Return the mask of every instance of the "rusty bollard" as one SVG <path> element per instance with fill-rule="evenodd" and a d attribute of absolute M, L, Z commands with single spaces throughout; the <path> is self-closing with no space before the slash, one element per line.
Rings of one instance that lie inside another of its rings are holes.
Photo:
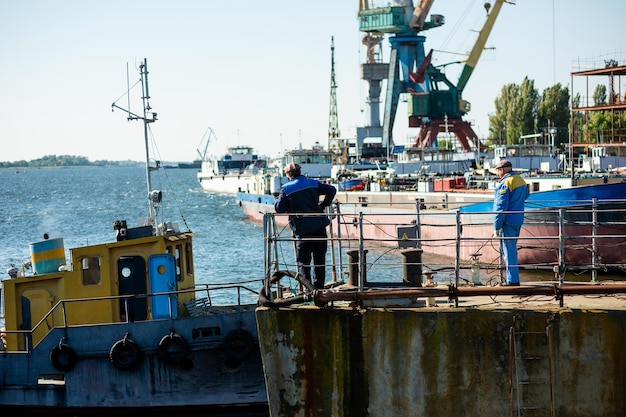
<path fill-rule="evenodd" d="M 421 287 L 422 285 L 422 261 L 421 259 L 423 251 L 420 249 L 413 248 L 409 249 L 403 250 L 400 252 L 403 256 L 403 273 L 402 277 L 403 281 L 411 285 Z"/>
<path fill-rule="evenodd" d="M 348 259 L 348 285 L 354 286 L 358 286 L 360 261 L 359 263 L 359 250 L 350 250 L 346 252 Z M 367 281 L 366 276 L 366 268 L 363 273 L 363 285 L 365 285 Z M 363 259 L 365 265 L 366 263 L 366 258 L 367 250 L 363 250 Z"/>

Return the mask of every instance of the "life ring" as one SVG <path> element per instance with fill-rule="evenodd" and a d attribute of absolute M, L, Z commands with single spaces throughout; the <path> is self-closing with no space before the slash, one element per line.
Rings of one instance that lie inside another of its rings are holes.
<path fill-rule="evenodd" d="M 294 278 L 305 287 L 307 294 L 303 294 L 285 299 L 271 301 L 269 296 L 266 292 L 267 288 L 265 285 L 259 293 L 258 302 L 259 305 L 269 307 L 276 307 L 285 306 L 306 301 L 316 289 L 310 281 L 300 274 L 294 271 L 284 270 L 279 270 L 274 273 L 270 279 L 270 286 L 280 281 L 281 278 L 287 276 Z"/>
<path fill-rule="evenodd" d="M 109 352 L 109 360 L 115 367 L 121 370 L 127 370 L 133 368 L 139 361 L 141 353 L 139 347 L 132 339 L 128 338 L 128 332 L 124 337 L 124 338 L 114 343 Z"/>
<path fill-rule="evenodd" d="M 159 343 L 158 348 L 159 356 L 167 362 L 172 363 L 177 363 L 181 361 L 186 357 L 188 350 L 188 346 L 184 338 L 173 331 L 169 334 L 163 336 Z"/>
<path fill-rule="evenodd" d="M 51 350 L 50 355 L 50 360 L 52 364 L 57 370 L 64 371 L 68 371 L 72 369 L 78 360 L 78 356 L 74 350 L 66 343 L 62 340 L 60 343 Z"/>
<path fill-rule="evenodd" d="M 254 339 L 250 333 L 242 329 L 236 329 L 227 334 L 224 341 L 224 348 L 229 357 L 239 359 L 243 359 L 249 356 L 254 347 Z"/>

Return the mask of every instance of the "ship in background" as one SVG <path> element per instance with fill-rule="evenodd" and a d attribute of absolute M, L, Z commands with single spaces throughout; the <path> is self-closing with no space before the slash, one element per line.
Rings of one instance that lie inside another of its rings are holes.
<path fill-rule="evenodd" d="M 182 169 L 197 169 L 197 170 L 201 169 L 202 165 L 202 160 L 198 159 L 191 162 L 181 162 L 177 164 L 177 168 Z"/>
<path fill-rule="evenodd" d="M 212 140 L 217 140 L 214 132 L 212 128 L 208 127 L 198 148 L 198 152 L 201 157 L 201 169 L 196 175 L 199 183 L 205 191 L 210 192 L 229 194 L 235 194 L 237 191 L 249 189 L 248 184 L 252 183 L 256 175 L 264 172 L 267 168 L 267 158 L 259 156 L 255 151 L 253 147 L 245 145 L 240 145 L 228 147 L 227 152 L 219 157 L 209 154 L 208 150 Z M 199 150 L 203 147 L 202 151 Z"/>

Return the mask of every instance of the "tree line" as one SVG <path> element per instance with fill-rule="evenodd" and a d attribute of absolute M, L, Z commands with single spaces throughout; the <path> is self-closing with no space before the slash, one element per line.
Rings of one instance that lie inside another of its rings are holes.
<path fill-rule="evenodd" d="M 486 146 L 520 144 L 522 136 L 532 134 L 554 135 L 554 145 L 558 147 L 568 143 L 572 124 L 571 103 L 575 109 L 581 107 L 582 98 L 578 93 L 570 102 L 569 88 L 559 83 L 546 89 L 540 94 L 533 81 L 526 76 L 520 85 L 512 83 L 504 86 L 495 101 L 495 112 L 489 116 L 489 135 L 486 142 Z M 608 110 L 594 110 L 586 117 L 584 112 L 574 112 L 573 128 L 575 132 L 576 142 L 586 142 L 595 143 L 608 142 L 611 137 L 608 132 L 615 132 L 615 126 L 623 130 L 626 126 L 626 111 L 612 112 Z M 606 85 L 599 84 L 595 88 L 591 103 L 585 103 L 584 106 L 603 106 L 620 99 L 619 97 L 607 98 Z"/>
<path fill-rule="evenodd" d="M 114 166 L 134 164 L 138 162 L 132 161 L 117 161 L 99 160 L 91 162 L 86 157 L 70 155 L 48 155 L 41 158 L 28 161 L 24 160 L 9 162 L 0 162 L 0 168 L 29 168 L 52 167 L 72 167 L 95 166 Z"/>

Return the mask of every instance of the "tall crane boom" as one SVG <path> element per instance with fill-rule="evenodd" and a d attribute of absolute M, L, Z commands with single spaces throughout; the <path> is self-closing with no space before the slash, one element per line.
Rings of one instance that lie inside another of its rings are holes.
<path fill-rule="evenodd" d="M 485 8 L 488 14 L 487 19 L 482 29 L 480 30 L 478 38 L 471 51 L 459 78 L 457 85 L 457 89 L 462 92 L 467 84 L 472 73 L 485 47 L 486 42 L 490 34 L 495 22 L 504 2 L 514 4 L 514 1 L 500 0 L 496 0 L 492 8 L 489 3 L 485 3 Z"/>
<path fill-rule="evenodd" d="M 413 13 L 413 17 L 409 25 L 412 30 L 417 31 L 421 30 L 424 26 L 426 18 L 434 1 L 435 0 L 421 0 L 419 5 L 414 9 Z"/>
<path fill-rule="evenodd" d="M 466 62 L 456 85 L 447 79 L 446 75 L 438 68 L 427 62 L 424 78 L 426 84 L 430 86 L 426 91 L 420 91 L 410 92 L 407 102 L 409 121 L 409 127 L 419 127 L 420 131 L 415 140 L 415 147 L 423 149 L 434 144 L 441 127 L 445 126 L 447 132 L 452 132 L 465 151 L 472 151 L 471 141 L 479 152 L 482 146 L 470 123 L 462 119 L 470 110 L 470 103 L 462 98 L 462 93 L 479 59 L 502 6 L 505 2 L 514 4 L 514 0 L 496 0 L 492 11 L 490 3 L 486 3 L 487 19 L 483 26 Z M 415 74 L 414 79 L 419 80 L 423 78 Z"/>

